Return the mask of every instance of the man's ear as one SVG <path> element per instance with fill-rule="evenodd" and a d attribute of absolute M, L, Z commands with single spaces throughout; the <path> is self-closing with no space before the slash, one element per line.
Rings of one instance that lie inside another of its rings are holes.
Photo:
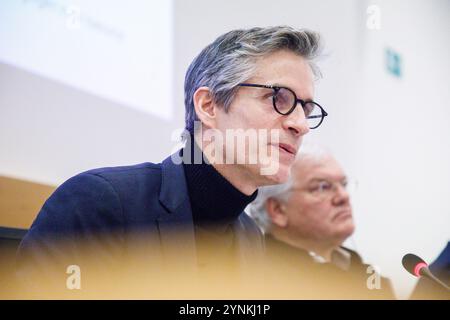
<path fill-rule="evenodd" d="M 212 93 L 208 87 L 199 87 L 195 92 L 193 98 L 195 109 L 197 116 L 202 123 L 204 125 L 208 128 L 215 128 L 216 116 L 217 111 L 217 107 L 213 100 Z"/>
<path fill-rule="evenodd" d="M 274 198 L 270 198 L 266 201 L 265 208 L 267 213 L 271 221 L 271 223 L 281 228 L 285 228 L 286 227 L 288 222 L 288 218 L 285 205 L 280 201 Z"/>

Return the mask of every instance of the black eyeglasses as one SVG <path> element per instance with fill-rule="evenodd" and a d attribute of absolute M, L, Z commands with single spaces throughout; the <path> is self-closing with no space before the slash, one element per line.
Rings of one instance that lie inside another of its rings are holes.
<path fill-rule="evenodd" d="M 288 115 L 294 111 L 298 103 L 300 103 L 302 107 L 310 129 L 314 129 L 320 126 L 323 121 L 324 117 L 329 114 L 317 103 L 313 101 L 305 101 L 301 99 L 298 99 L 294 91 L 289 88 L 280 86 L 265 85 L 245 83 L 242 83 L 237 86 L 249 87 L 264 88 L 273 90 L 272 101 L 274 109 L 281 115 Z"/>

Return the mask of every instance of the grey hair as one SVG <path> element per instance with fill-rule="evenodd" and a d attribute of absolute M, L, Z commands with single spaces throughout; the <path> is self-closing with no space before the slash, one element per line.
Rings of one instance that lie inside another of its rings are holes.
<path fill-rule="evenodd" d="M 303 29 L 297 29 L 287 26 L 275 26 L 273 27 L 242 29 L 234 30 L 223 34 L 201 51 L 199 55 L 193 60 L 186 73 L 184 86 L 185 94 L 185 130 L 192 134 L 194 133 L 194 123 L 198 118 L 195 111 L 193 99 L 194 94 L 199 87 L 206 86 L 211 90 L 213 101 L 228 111 L 237 90 L 237 85 L 251 78 L 255 72 L 257 59 L 274 52 L 285 49 L 289 50 L 307 59 L 315 76 L 320 78 L 320 72 L 313 60 L 320 54 L 320 38 L 318 33 Z"/>
<path fill-rule="evenodd" d="M 266 202 L 271 198 L 283 202 L 287 201 L 294 181 L 291 173 L 288 180 L 282 184 L 260 187 L 258 190 L 258 197 L 246 208 L 246 212 L 252 217 L 260 228 L 265 233 L 270 233 L 271 224 L 271 220 L 266 210 Z M 331 155 L 331 153 L 328 149 L 317 144 L 307 142 L 302 144 L 298 153 L 297 153 L 295 162 L 307 159 L 314 161 L 319 161 Z"/>

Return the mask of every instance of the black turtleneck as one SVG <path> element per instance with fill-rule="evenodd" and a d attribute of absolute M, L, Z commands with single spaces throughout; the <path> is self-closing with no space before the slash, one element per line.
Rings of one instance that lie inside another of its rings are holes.
<path fill-rule="evenodd" d="M 201 164 L 194 164 L 194 160 L 193 151 L 201 152 L 199 148 L 191 137 L 193 148 L 191 155 L 192 163 L 183 163 L 187 184 L 192 209 L 194 224 L 202 226 L 211 225 L 220 225 L 229 224 L 235 221 L 249 203 L 253 201 L 257 195 L 257 190 L 250 196 L 246 195 L 237 189 L 211 165 L 203 161 Z M 188 151 L 186 146 L 183 153 Z"/>
<path fill-rule="evenodd" d="M 228 257 L 235 257 L 235 235 L 232 227 L 235 222 L 248 204 L 255 199 L 257 195 L 257 191 L 248 196 L 239 191 L 210 164 L 203 161 L 203 154 L 191 135 L 192 148 L 185 147 L 183 150 L 183 155 L 190 151 L 192 162 L 183 162 L 184 169 L 192 211 L 198 252 L 198 257 L 200 266 L 213 266 L 224 258 L 229 261 L 235 260 Z M 198 164 L 194 163 L 194 152 L 202 156 L 202 161 Z"/>

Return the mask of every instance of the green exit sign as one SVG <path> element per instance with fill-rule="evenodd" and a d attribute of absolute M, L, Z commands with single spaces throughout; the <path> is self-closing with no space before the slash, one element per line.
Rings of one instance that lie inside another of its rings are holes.
<path fill-rule="evenodd" d="M 400 78 L 402 74 L 402 68 L 401 57 L 398 53 L 391 49 L 385 49 L 385 54 L 386 68 L 388 72 L 389 73 L 394 76 Z"/>

